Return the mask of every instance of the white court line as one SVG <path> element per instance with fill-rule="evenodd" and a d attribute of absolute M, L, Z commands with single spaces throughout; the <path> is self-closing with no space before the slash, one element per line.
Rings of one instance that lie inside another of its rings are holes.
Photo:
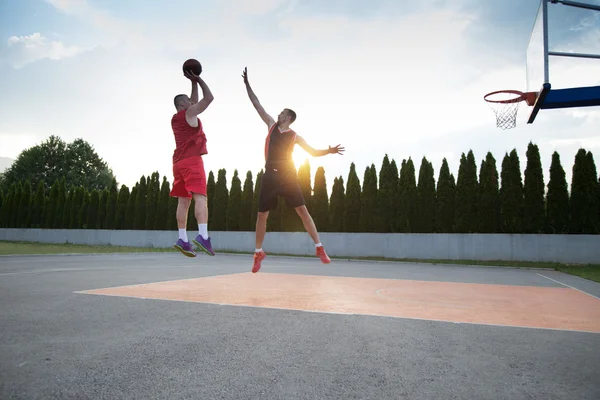
<path fill-rule="evenodd" d="M 561 282 L 546 276 L 539 273 L 536 274 L 552 281 L 562 285 L 569 288 L 573 289 L 587 295 L 597 299 L 600 300 L 600 298 L 584 291 L 569 285 L 565 284 Z"/>

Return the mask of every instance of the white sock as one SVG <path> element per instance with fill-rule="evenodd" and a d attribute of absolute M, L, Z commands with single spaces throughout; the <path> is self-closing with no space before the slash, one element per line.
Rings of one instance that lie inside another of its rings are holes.
<path fill-rule="evenodd" d="M 255 252 L 261 252 L 262 250 L 262 248 L 258 249 L 255 249 Z"/>
<path fill-rule="evenodd" d="M 321 242 L 320 242 L 316 244 L 315 243 L 315 247 L 322 247 L 323 246 Z"/>
<path fill-rule="evenodd" d="M 186 230 L 184 227 L 183 229 L 179 229 L 179 238 L 185 242 L 188 242 L 187 233 L 186 235 Z"/>
<path fill-rule="evenodd" d="M 202 237 L 204 240 L 208 239 L 207 224 L 200 224 L 198 225 L 199 229 L 199 233 Z"/>

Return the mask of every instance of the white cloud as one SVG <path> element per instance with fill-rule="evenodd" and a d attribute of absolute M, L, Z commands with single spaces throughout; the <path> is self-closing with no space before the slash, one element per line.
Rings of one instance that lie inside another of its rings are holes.
<path fill-rule="evenodd" d="M 28 36 L 11 36 L 7 41 L 8 48 L 6 58 L 15 68 L 20 68 L 28 64 L 42 59 L 59 60 L 66 58 L 73 57 L 84 50 L 76 46 L 70 46 L 58 41 L 52 41 L 37 32 Z"/>

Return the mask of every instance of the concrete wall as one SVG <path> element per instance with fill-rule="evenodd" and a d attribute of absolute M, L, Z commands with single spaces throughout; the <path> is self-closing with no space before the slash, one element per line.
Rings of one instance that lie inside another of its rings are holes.
<path fill-rule="evenodd" d="M 523 235 L 501 234 L 392 234 L 370 233 L 320 233 L 321 239 L 330 256 L 359 257 L 375 256 L 388 258 L 494 260 L 523 261 L 542 261 L 568 263 L 600 263 L 600 235 Z M 177 231 L 80 230 L 0 229 L 0 241 L 27 241 L 51 243 L 65 243 L 170 248 L 177 239 Z M 314 244 L 306 232 L 268 232 L 263 247 L 267 252 L 300 255 L 314 255 Z M 215 250 L 249 252 L 254 251 L 254 232 L 210 232 Z M 187 232 L 190 239 L 196 232 Z"/>

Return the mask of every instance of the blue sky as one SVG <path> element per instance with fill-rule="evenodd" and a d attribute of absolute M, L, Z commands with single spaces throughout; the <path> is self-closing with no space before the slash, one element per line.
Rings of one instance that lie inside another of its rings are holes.
<path fill-rule="evenodd" d="M 324 166 L 329 190 L 336 175 L 346 178 L 351 161 L 355 163 L 361 182 L 365 168 L 374 162 L 378 170 L 385 153 L 399 163 L 411 156 L 418 170 L 423 155 L 434 164 L 436 180 L 443 156 L 456 176 L 462 152 L 474 151 L 478 166 L 490 150 L 500 167 L 503 155 L 516 147 L 524 170 L 526 148 L 530 140 L 539 145 L 546 178 L 553 150 L 559 151 L 569 179 L 574 155 L 581 146 L 596 153 L 600 149 L 599 108 L 542 111 L 533 125 L 525 124 L 529 111 L 525 105 L 520 108 L 517 128 L 506 132 L 496 128 L 494 114 L 481 98 L 485 93 L 499 89 L 526 89 L 526 51 L 539 2 L 535 1 L 422 0 L 418 2 L 393 1 L 240 0 L 202 1 L 174 6 L 165 1 L 146 2 L 139 0 L 9 0 L 0 4 L 0 156 L 14 158 L 22 151 L 54 134 L 68 141 L 81 137 L 91 143 L 113 169 L 119 182 L 131 186 L 142 176 L 157 170 L 171 179 L 171 158 L 174 142 L 170 128 L 173 95 L 189 92 L 190 84 L 181 74 L 181 63 L 188 58 L 198 58 L 204 66 L 203 77 L 215 95 L 215 101 L 201 117 L 208 137 L 207 170 L 228 169 L 228 185 L 236 167 L 243 178 L 249 169 L 255 175 L 263 165 L 262 151 L 266 129 L 247 98 L 240 73 L 247 65 L 252 86 L 268 112 L 276 116 L 283 107 L 293 108 L 299 116 L 293 127 L 314 147 L 343 144 L 346 155 L 312 158 L 297 147 L 294 156 L 298 164 L 308 157 L 313 175 L 317 167 Z M 550 4 L 554 45 L 600 54 L 600 14 Z M 599 60 L 569 60 L 552 63 L 551 83 L 565 85 L 600 85 Z"/>

